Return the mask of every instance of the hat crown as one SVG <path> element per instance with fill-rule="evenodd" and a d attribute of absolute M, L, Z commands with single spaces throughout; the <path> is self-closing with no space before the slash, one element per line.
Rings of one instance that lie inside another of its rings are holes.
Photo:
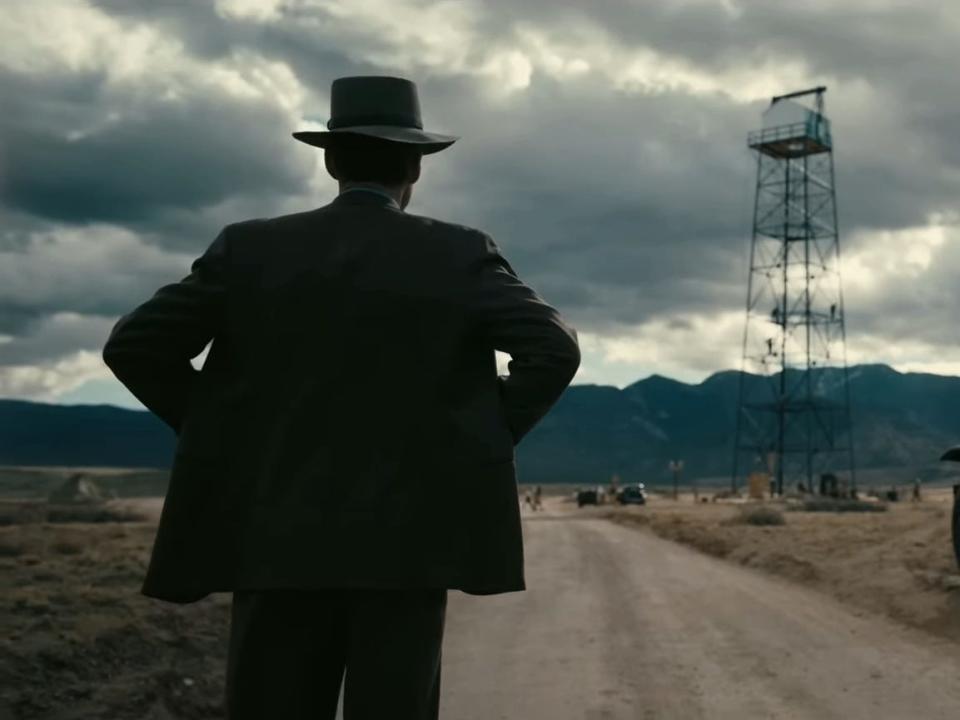
<path fill-rule="evenodd" d="M 331 117 L 327 124 L 329 130 L 361 126 L 392 126 L 423 129 L 416 83 L 405 79 L 385 76 L 354 76 L 335 79 L 331 89 Z"/>

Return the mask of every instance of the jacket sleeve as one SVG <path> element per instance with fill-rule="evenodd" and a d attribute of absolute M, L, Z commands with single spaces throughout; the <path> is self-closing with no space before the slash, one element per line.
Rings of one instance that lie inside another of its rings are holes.
<path fill-rule="evenodd" d="M 493 240 L 488 235 L 482 235 L 480 257 L 474 261 L 470 300 L 470 310 L 477 328 L 493 348 L 509 354 L 508 375 L 499 377 L 501 397 L 515 445 L 535 426 L 559 398 L 572 379 L 581 361 L 576 330 L 565 323 L 557 311 L 520 280 Z"/>
<path fill-rule="evenodd" d="M 226 229 L 218 236 L 203 255 L 193 263 L 190 274 L 179 282 L 162 287 L 151 298 L 117 321 L 103 350 L 103 359 L 116 376 L 145 406 L 178 432 L 193 389 L 199 374 L 190 363 L 218 333 L 223 324 L 226 289 L 225 268 L 227 258 Z"/>

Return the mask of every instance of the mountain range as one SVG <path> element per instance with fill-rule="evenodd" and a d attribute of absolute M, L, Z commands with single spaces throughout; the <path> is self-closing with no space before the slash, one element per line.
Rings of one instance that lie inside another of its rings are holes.
<path fill-rule="evenodd" d="M 688 384 L 655 375 L 621 388 L 589 384 L 573 385 L 517 449 L 519 480 L 526 483 L 604 483 L 616 472 L 623 481 L 667 482 L 669 460 L 683 458 L 685 479 L 730 476 L 740 372 L 725 371 L 714 374 L 700 384 Z M 59 405 L 0 399 L 0 466 L 65 466 L 168 467 L 172 456 L 175 438 L 167 427 L 147 412 L 102 405 Z M 960 377 L 898 372 L 886 365 L 860 365 L 849 370 L 857 468 L 917 468 L 934 463 L 944 449 L 960 441 Z M 759 377 L 747 375 L 743 382 L 759 382 Z"/>

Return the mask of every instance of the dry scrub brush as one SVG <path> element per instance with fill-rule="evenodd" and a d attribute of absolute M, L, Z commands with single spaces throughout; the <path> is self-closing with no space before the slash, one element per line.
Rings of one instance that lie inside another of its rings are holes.
<path fill-rule="evenodd" d="M 859 500 L 826 498 L 810 498 L 796 506 L 792 506 L 790 510 L 809 512 L 883 512 L 888 510 L 888 506 L 884 503 Z"/>
<path fill-rule="evenodd" d="M 743 508 L 731 521 L 738 524 L 745 524 L 757 526 L 781 526 L 786 524 L 786 519 L 782 512 L 776 508 L 768 506 L 757 506 L 759 507 Z"/>

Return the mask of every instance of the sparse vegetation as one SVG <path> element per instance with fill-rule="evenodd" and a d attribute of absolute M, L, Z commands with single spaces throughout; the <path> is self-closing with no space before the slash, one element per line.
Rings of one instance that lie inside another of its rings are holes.
<path fill-rule="evenodd" d="M 183 606 L 153 601 L 139 594 L 157 526 L 151 509 L 142 510 L 150 520 L 143 523 L 96 522 L 70 525 L 45 523 L 47 503 L 22 503 L 22 507 L 3 507 L 15 518 L 9 527 L 0 528 L 0 591 L 4 610 L 0 624 L 0 675 L 4 677 L 0 716 L 24 718 L 58 717 L 109 718 L 147 717 L 159 710 L 164 717 L 191 718 L 223 717 L 223 667 L 221 649 L 226 646 L 229 626 L 229 594 L 216 595 L 195 604 L 185 614 Z M 185 685 L 183 677 L 195 678 L 194 685 Z M 39 520 L 24 520 L 38 511 Z M 123 509 L 109 502 L 109 510 Z"/>
<path fill-rule="evenodd" d="M 5 527 L 42 522 L 45 516 L 45 508 L 43 503 L 32 501 L 6 501 L 0 500 L 0 527 Z"/>
<path fill-rule="evenodd" d="M 116 497 L 122 498 L 156 497 L 165 495 L 168 484 L 169 470 L 145 470 L 115 471 L 81 470 L 86 476 L 95 479 L 106 498 Z M 68 468 L 57 469 L 0 467 L 0 498 L 13 498 L 39 500 L 47 500 L 51 492 L 56 491 L 76 471 Z"/>
<path fill-rule="evenodd" d="M 847 499 L 819 498 L 810 498 L 795 506 L 791 506 L 791 510 L 807 512 L 883 512 L 888 510 L 887 503 Z"/>
<path fill-rule="evenodd" d="M 14 557 L 18 557 L 22 555 L 24 551 L 24 546 L 19 542 L 9 539 L 0 539 L 0 557 L 10 558 Z"/>
<path fill-rule="evenodd" d="M 147 519 L 143 515 L 129 510 L 97 505 L 93 506 L 77 505 L 53 506 L 47 509 L 46 520 L 51 523 L 73 523 L 139 522 Z"/>
<path fill-rule="evenodd" d="M 784 514 L 778 509 L 768 506 L 743 508 L 734 519 L 734 522 L 757 526 L 779 526 L 787 524 Z"/>
<path fill-rule="evenodd" d="M 610 516 L 619 523 L 643 526 L 663 538 L 680 542 L 710 555 L 807 585 L 832 595 L 854 606 L 888 615 L 897 620 L 954 640 L 960 640 L 960 629 L 955 606 L 960 588 L 951 538 L 952 493 L 946 488 L 929 488 L 923 502 L 887 504 L 874 500 L 853 501 L 811 496 L 782 502 L 683 504 L 654 501 L 640 512 L 633 508 L 616 509 Z M 754 527 L 746 514 L 763 508 L 779 510 L 787 522 L 783 526 Z"/>
<path fill-rule="evenodd" d="M 0 527 L 5 527 L 45 522 L 54 523 L 116 523 L 139 522 L 148 520 L 144 514 L 122 507 L 116 507 L 108 503 L 51 504 L 35 501 L 13 501 L 0 504 Z"/>
<path fill-rule="evenodd" d="M 78 542 L 66 540 L 60 540 L 51 544 L 51 549 L 55 552 L 62 555 L 75 555 L 83 553 L 83 545 Z"/>

